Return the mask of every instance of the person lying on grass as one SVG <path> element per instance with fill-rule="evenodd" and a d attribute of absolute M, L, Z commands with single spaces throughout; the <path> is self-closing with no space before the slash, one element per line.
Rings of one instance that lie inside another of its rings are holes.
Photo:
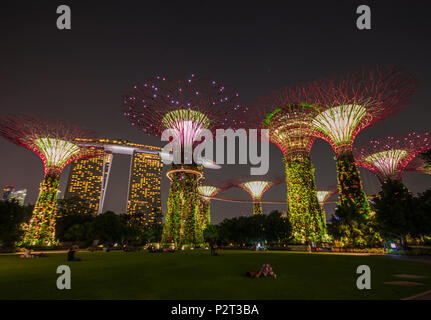
<path fill-rule="evenodd" d="M 270 265 L 269 264 L 265 264 L 257 271 L 250 271 L 246 273 L 246 276 L 253 278 L 259 278 L 263 276 L 264 277 L 273 276 L 271 277 L 277 278 L 277 276 Z"/>
<path fill-rule="evenodd" d="M 19 256 L 22 258 L 29 258 L 42 257 L 46 256 L 42 253 L 38 254 L 31 253 L 31 252 L 32 251 L 27 249 L 22 255 Z"/>

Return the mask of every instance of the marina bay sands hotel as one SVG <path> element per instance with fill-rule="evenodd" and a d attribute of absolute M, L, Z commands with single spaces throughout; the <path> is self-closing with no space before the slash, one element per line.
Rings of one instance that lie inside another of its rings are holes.
<path fill-rule="evenodd" d="M 161 223 L 161 185 L 162 163 L 160 154 L 161 148 L 133 143 L 125 140 L 93 139 L 82 139 L 78 140 L 80 145 L 97 148 L 102 151 L 100 155 L 94 158 L 77 160 L 72 164 L 64 198 L 78 197 L 89 203 L 91 209 L 97 214 L 102 212 L 113 158 L 114 154 L 126 154 L 131 156 L 129 175 L 127 203 L 127 214 L 142 214 L 142 222 L 146 225 L 152 223 Z"/>

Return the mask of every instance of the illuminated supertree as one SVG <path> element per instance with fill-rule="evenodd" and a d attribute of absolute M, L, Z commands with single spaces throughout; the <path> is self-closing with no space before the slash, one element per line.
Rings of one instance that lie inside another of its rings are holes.
<path fill-rule="evenodd" d="M 261 199 L 264 193 L 272 187 L 281 183 L 282 179 L 278 177 L 266 176 L 267 180 L 248 180 L 251 178 L 236 178 L 229 181 L 229 184 L 238 188 L 240 188 L 249 193 L 252 199 L 253 203 L 253 214 L 256 215 L 263 214 L 262 208 Z"/>
<path fill-rule="evenodd" d="M 198 186 L 197 190 L 200 197 L 200 205 L 199 214 L 203 231 L 209 225 L 211 220 L 210 211 L 210 204 L 212 197 L 225 190 L 231 187 L 225 183 L 217 183 L 214 185 L 202 185 Z"/>
<path fill-rule="evenodd" d="M 259 214 L 263 214 L 262 210 L 262 206 L 260 202 L 261 198 L 266 191 L 273 186 L 273 183 L 269 181 L 249 181 L 251 182 L 246 182 L 239 185 L 239 186 L 250 194 L 253 200 L 253 214 L 255 215 Z"/>
<path fill-rule="evenodd" d="M 403 172 L 412 160 L 419 154 L 431 149 L 431 136 L 429 132 L 413 132 L 404 136 L 391 136 L 380 139 L 372 140 L 358 147 L 354 148 L 354 154 L 357 164 L 373 172 L 379 179 L 382 184 L 387 180 L 401 180 Z"/>
<path fill-rule="evenodd" d="M 358 169 L 355 163 L 352 151 L 353 144 L 356 137 L 363 129 L 388 117 L 408 105 L 409 100 L 416 88 L 417 82 L 415 76 L 396 67 L 375 66 L 369 68 L 365 68 L 346 74 L 342 74 L 319 82 L 316 88 L 319 90 L 318 106 L 320 111 L 313 121 L 315 128 L 319 133 L 319 137 L 329 142 L 336 154 L 337 164 L 337 177 L 341 205 L 351 201 L 357 206 L 362 214 L 368 217 L 370 209 L 367 198 L 363 191 Z"/>
<path fill-rule="evenodd" d="M 201 207 L 199 211 L 202 221 L 202 227 L 204 230 L 209 223 L 210 225 L 210 204 L 211 198 L 219 192 L 222 190 L 218 187 L 206 185 L 204 186 L 198 186 L 198 193 L 201 197 L 200 199 Z"/>
<path fill-rule="evenodd" d="M 15 144 L 26 148 L 36 153 L 42 161 L 44 166 L 44 176 L 40 186 L 39 193 L 29 225 L 27 226 L 23 242 L 27 245 L 34 245 L 51 246 L 55 244 L 55 225 L 57 197 L 59 190 L 59 182 L 60 176 L 65 166 L 74 160 L 95 156 L 97 150 L 93 148 L 87 148 L 78 146 L 78 144 L 73 141 L 77 138 L 88 138 L 89 132 L 75 126 L 69 125 L 59 121 L 52 122 L 25 115 L 19 115 L 15 116 L 8 116 L 0 118 L 0 134 L 5 138 Z"/>
<path fill-rule="evenodd" d="M 280 148 L 284 156 L 287 190 L 287 209 L 292 226 L 294 240 L 298 242 L 313 241 L 321 242 L 326 232 L 326 222 L 322 217 L 322 212 L 317 198 L 314 174 L 314 168 L 310 158 L 311 149 L 316 139 L 316 133 L 312 122 L 319 112 L 314 105 L 318 96 L 314 83 L 309 83 L 298 86 L 289 86 L 272 92 L 265 97 L 260 99 L 256 108 L 258 126 L 269 131 L 269 140 Z"/>
<path fill-rule="evenodd" d="M 192 75 L 187 79 L 181 80 L 158 76 L 141 83 L 136 84 L 131 92 L 124 97 L 124 114 L 134 126 L 148 134 L 159 136 L 167 129 L 171 130 L 174 146 L 180 150 L 180 158 L 168 173 L 171 184 L 168 201 L 168 211 L 166 216 L 162 239 L 162 243 L 172 243 L 176 246 L 187 244 L 195 245 L 203 242 L 202 228 L 196 225 L 199 204 L 197 191 L 198 181 L 202 176 L 202 172 L 198 165 L 197 160 L 189 157 L 202 140 L 201 135 L 204 129 L 210 130 L 214 134 L 216 129 L 242 128 L 246 125 L 245 118 L 248 109 L 239 105 L 239 94 L 213 80 L 199 79 Z"/>

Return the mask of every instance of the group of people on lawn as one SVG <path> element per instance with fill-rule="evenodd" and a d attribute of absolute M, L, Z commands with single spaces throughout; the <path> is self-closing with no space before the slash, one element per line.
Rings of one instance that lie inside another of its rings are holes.
<path fill-rule="evenodd" d="M 252 278 L 257 278 L 271 276 L 276 278 L 277 276 L 269 264 L 264 264 L 259 270 L 246 272 L 246 276 Z M 212 256 L 222 255 L 224 254 L 223 249 L 223 245 L 220 239 L 216 241 L 214 239 L 210 239 L 209 244 Z M 80 248 L 76 245 L 74 245 L 67 251 L 67 258 L 68 262 L 72 262 L 81 261 L 80 257 L 75 257 L 75 253 Z M 23 258 L 29 258 L 42 257 L 46 255 L 42 253 L 36 254 L 27 249 L 20 257 Z M 169 252 L 169 250 L 163 251 L 163 249 L 157 249 L 153 246 L 149 246 L 148 251 L 151 252 Z"/>
<path fill-rule="evenodd" d="M 75 255 L 76 251 L 80 248 L 76 245 L 74 245 L 68 250 L 67 255 L 67 259 L 69 262 L 80 261 L 82 260 L 78 257 L 75 257 Z M 33 252 L 29 249 L 26 249 L 20 256 L 20 258 L 34 258 L 45 257 L 46 255 L 47 254 L 41 253 L 31 253 Z"/>

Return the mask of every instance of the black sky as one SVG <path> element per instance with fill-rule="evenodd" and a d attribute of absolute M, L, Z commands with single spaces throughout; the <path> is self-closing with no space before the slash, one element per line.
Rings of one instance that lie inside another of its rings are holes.
<path fill-rule="evenodd" d="M 370 138 L 405 132 L 417 129 L 430 129 L 431 67 L 431 23 L 425 1 L 286 1 L 278 3 L 269 1 L 251 2 L 247 1 L 53 1 L 1 1 L 0 8 L 0 102 L 1 114 L 22 112 L 66 120 L 91 128 L 102 136 L 127 139 L 139 143 L 162 145 L 159 138 L 146 136 L 131 126 L 121 112 L 122 95 L 136 82 L 161 73 L 186 76 L 192 73 L 208 76 L 236 88 L 246 103 L 252 103 L 259 95 L 288 84 L 305 81 L 375 63 L 401 65 L 418 75 L 421 85 L 411 105 L 400 113 L 360 133 L 355 143 L 361 143 Z M 43 171 L 41 162 L 34 153 L 0 139 L 0 185 L 15 184 L 28 190 L 28 202 L 34 203 Z M 105 208 L 119 212 L 124 211 L 127 188 L 128 157 L 120 156 L 115 158 Z M 325 141 L 317 141 L 312 151 L 312 159 L 316 168 L 316 181 L 319 186 L 336 185 L 334 153 Z M 251 213 L 251 205 L 213 201 L 213 220 L 216 224 L 224 218 Z M 248 174 L 248 166 L 226 166 L 218 172 L 207 172 L 207 182 Z M 415 173 L 404 173 L 404 182 L 413 192 L 420 192 L 430 187 L 431 177 Z M 370 5 L 372 12 L 372 30 L 361 31 L 356 28 L 356 7 L 361 4 Z M 56 29 L 56 7 L 62 4 L 70 5 L 72 12 L 72 31 Z M 284 174 L 281 152 L 274 146 L 270 146 L 270 174 Z M 371 173 L 360 171 L 367 192 L 378 192 L 378 181 Z M 265 194 L 264 199 L 280 200 L 285 198 L 285 184 L 273 188 Z M 241 190 L 229 190 L 224 196 L 248 199 L 248 194 Z M 169 183 L 165 177 L 162 184 L 162 202 L 166 202 Z M 285 208 L 277 205 L 264 205 L 264 211 Z M 68 167 L 61 178 L 63 192 L 68 174 Z M 333 210 L 334 205 L 327 205 L 329 215 Z"/>

